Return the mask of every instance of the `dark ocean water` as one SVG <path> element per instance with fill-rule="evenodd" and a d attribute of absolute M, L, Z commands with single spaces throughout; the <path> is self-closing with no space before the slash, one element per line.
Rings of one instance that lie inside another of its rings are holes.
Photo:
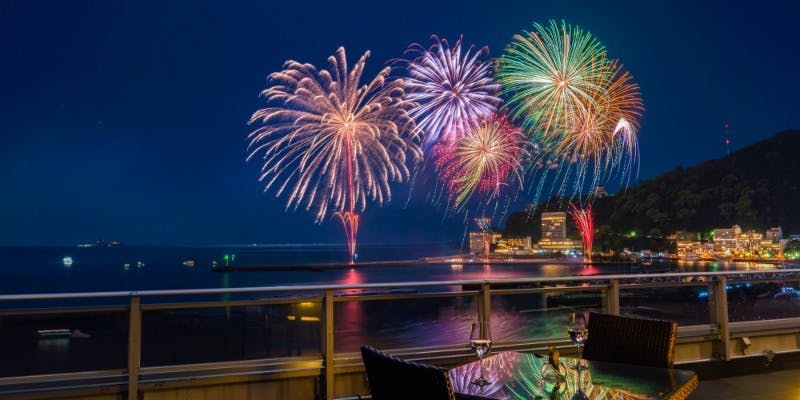
<path fill-rule="evenodd" d="M 212 262 L 224 267 L 226 254 L 232 266 L 287 265 L 346 262 L 344 245 L 305 245 L 280 245 L 197 247 L 132 247 L 124 246 L 108 248 L 50 247 L 0 247 L 0 294 L 115 291 L 236 287 L 286 285 L 419 281 L 585 275 L 647 272 L 725 270 L 743 269 L 751 266 L 721 263 L 686 264 L 651 267 L 603 265 L 589 266 L 553 263 L 524 265 L 396 265 L 354 269 L 346 268 L 315 271 L 304 269 L 293 271 L 268 271 L 221 273 L 212 271 Z M 461 252 L 455 242 L 399 245 L 359 245 L 359 261 L 415 260 L 424 257 L 451 255 Z M 64 266 L 63 257 L 72 257 L 72 266 Z M 184 266 L 183 261 L 195 261 L 195 267 Z"/>

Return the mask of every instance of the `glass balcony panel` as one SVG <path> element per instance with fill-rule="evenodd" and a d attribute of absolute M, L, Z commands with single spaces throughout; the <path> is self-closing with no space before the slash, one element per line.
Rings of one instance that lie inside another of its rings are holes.
<path fill-rule="evenodd" d="M 727 294 L 728 298 L 728 316 L 730 322 L 778 319 L 785 318 L 800 317 L 800 286 L 797 281 L 788 281 L 780 280 L 765 282 L 732 281 L 728 282 Z"/>
<path fill-rule="evenodd" d="M 626 316 L 676 321 L 682 326 L 708 324 L 710 320 L 709 313 L 709 290 L 706 285 L 696 286 L 630 289 L 620 288 L 620 314 Z"/>
<path fill-rule="evenodd" d="M 0 362 L 0 377 L 63 373 L 127 368 L 128 312 L 82 312 L 78 313 L 27 315 L 7 315 L 0 318 L 0 358 L 6 362 Z"/>
<path fill-rule="evenodd" d="M 591 311 L 602 312 L 602 301 L 599 290 L 571 291 L 555 288 L 551 291 L 541 293 L 497 295 L 492 295 L 492 327 L 494 339 L 500 341 L 522 340 L 566 337 L 568 317 L 573 312 L 581 312 L 585 313 Z"/>
<path fill-rule="evenodd" d="M 320 302 L 300 302 L 295 304 L 265 305 L 172 310 L 150 310 L 143 312 L 142 325 L 142 366 L 149 366 L 230 361 L 277 357 L 319 355 L 321 351 Z"/>
<path fill-rule="evenodd" d="M 366 344 L 382 349 L 395 349 L 462 344 L 467 345 L 472 321 L 477 321 L 477 304 L 474 296 L 457 297 L 362 301 L 358 300 L 335 303 L 335 348 L 337 352 L 359 352 L 360 346 Z"/>

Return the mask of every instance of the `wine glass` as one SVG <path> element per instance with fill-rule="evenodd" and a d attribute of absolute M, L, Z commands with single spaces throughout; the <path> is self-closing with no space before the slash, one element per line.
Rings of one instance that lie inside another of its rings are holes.
<path fill-rule="evenodd" d="M 570 339 L 576 346 L 579 360 L 575 368 L 580 371 L 587 368 L 579 361 L 582 357 L 582 348 L 589 334 L 585 318 L 582 313 L 576 313 L 572 312 L 569 317 L 569 322 L 567 330 Z"/>
<path fill-rule="evenodd" d="M 567 330 L 571 341 L 577 346 L 578 358 L 574 369 L 578 371 L 578 389 L 572 397 L 572 400 L 588 400 L 587 396 L 582 392 L 582 372 L 588 368 L 582 363 L 582 348 L 589 334 L 585 318 L 582 313 L 576 313 L 572 312 L 569 317 L 569 321 Z"/>
<path fill-rule="evenodd" d="M 479 359 L 479 377 L 471 382 L 471 383 L 482 387 L 491 383 L 484 378 L 483 357 L 491 351 L 492 342 L 490 328 L 486 327 L 486 338 L 481 338 L 481 328 L 479 322 L 473 322 L 471 328 L 469 342 L 470 347 L 476 354 Z"/>

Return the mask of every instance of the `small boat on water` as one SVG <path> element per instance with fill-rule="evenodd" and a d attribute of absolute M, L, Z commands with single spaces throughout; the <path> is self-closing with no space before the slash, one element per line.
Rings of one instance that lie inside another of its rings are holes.
<path fill-rule="evenodd" d="M 73 262 L 73 261 L 72 257 L 66 256 L 67 257 L 63 257 L 62 262 L 65 267 L 69 267 L 72 266 Z"/>
<path fill-rule="evenodd" d="M 193 260 L 182 261 L 182 265 L 188 267 L 195 267 L 195 261 Z"/>

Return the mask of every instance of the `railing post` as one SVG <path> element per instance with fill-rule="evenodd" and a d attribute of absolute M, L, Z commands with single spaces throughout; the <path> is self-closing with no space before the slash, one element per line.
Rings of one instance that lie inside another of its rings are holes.
<path fill-rule="evenodd" d="M 128 359 L 128 400 L 138 400 L 138 376 L 140 371 L 141 355 L 141 317 L 140 298 L 137 294 L 130 297 L 129 324 Z"/>
<path fill-rule="evenodd" d="M 602 289 L 603 295 L 603 311 L 608 314 L 615 315 L 619 315 L 620 311 L 619 292 L 619 281 L 616 279 L 611 279 L 607 288 Z"/>
<path fill-rule="evenodd" d="M 481 338 L 488 339 L 488 334 L 491 321 L 491 300 L 490 283 L 482 283 L 480 291 L 480 299 L 479 304 L 480 308 L 479 313 L 481 332 Z"/>
<path fill-rule="evenodd" d="M 333 290 L 326 290 L 322 306 L 322 327 L 323 331 L 322 340 L 322 348 L 324 360 L 324 387 L 325 399 L 329 400 L 333 400 L 335 395 L 335 387 L 334 383 L 335 369 L 334 332 L 334 313 Z"/>
<path fill-rule="evenodd" d="M 727 277 L 723 275 L 719 275 L 709 286 L 710 292 L 709 301 L 710 322 L 716 327 L 718 338 L 714 343 L 712 352 L 723 360 L 730 360 L 732 357 L 730 343 L 729 345 L 730 338 L 727 295 Z"/>

